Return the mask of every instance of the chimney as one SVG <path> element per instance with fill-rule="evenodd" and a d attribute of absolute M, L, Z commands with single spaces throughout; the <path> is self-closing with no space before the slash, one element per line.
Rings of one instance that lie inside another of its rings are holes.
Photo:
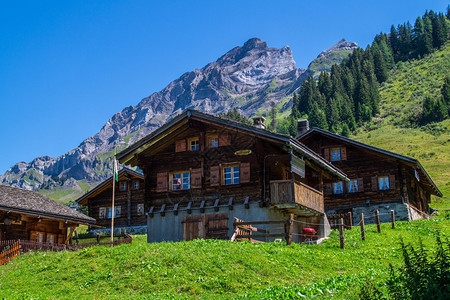
<path fill-rule="evenodd" d="M 265 125 L 265 118 L 261 116 L 252 118 L 253 120 L 253 126 L 255 126 L 255 127 L 264 129 L 266 128 Z"/>
<path fill-rule="evenodd" d="M 309 130 L 309 121 L 306 119 L 300 119 L 302 120 L 298 120 L 297 127 L 297 137 L 301 136 Z"/>

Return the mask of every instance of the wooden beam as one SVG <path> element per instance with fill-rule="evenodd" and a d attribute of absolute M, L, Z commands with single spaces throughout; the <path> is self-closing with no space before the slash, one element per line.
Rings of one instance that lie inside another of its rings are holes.
<path fill-rule="evenodd" d="M 72 236 L 76 228 L 76 226 L 72 226 L 74 227 L 71 227 L 71 230 L 68 236 L 67 236 L 64 244 L 65 244 L 67 245 L 69 241 L 69 240 Z"/>

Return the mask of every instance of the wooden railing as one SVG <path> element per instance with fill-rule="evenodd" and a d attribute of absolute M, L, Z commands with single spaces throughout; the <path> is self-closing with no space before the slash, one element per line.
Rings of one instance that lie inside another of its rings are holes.
<path fill-rule="evenodd" d="M 270 182 L 271 194 L 270 204 L 291 203 L 296 203 L 300 205 L 314 210 L 323 213 L 324 211 L 324 202 L 323 193 L 320 192 L 300 182 L 294 182 L 290 180 L 278 180 Z"/>
<path fill-rule="evenodd" d="M 21 245 L 19 241 L 17 241 L 13 243 L 9 243 L 9 244 L 4 246 L 2 251 L 0 254 L 0 265 L 6 264 L 8 262 L 20 254 Z"/>

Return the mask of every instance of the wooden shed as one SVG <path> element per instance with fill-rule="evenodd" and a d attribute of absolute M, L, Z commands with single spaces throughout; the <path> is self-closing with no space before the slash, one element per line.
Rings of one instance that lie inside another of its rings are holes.
<path fill-rule="evenodd" d="M 91 225 L 95 224 L 95 219 L 89 217 L 64 205 L 39 194 L 35 192 L 6 186 L 0 185 L 0 240 L 19 240 L 17 239 L 62 244 L 67 243 L 75 228 L 82 224 L 87 225 Z"/>

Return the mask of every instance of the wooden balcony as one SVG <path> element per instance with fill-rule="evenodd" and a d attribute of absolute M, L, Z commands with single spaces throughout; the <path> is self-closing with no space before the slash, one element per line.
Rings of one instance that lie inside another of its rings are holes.
<path fill-rule="evenodd" d="M 324 213 L 324 200 L 323 193 L 316 190 L 300 182 L 294 182 L 290 180 L 276 180 L 270 182 L 270 187 L 271 195 L 270 204 L 275 207 L 300 214 L 309 215 L 315 215 Z"/>

